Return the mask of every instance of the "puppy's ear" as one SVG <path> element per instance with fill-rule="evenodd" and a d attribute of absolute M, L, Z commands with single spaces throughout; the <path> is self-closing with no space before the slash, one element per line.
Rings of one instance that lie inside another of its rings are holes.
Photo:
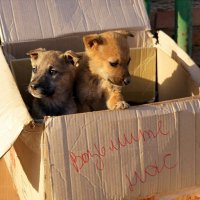
<path fill-rule="evenodd" d="M 68 52 L 67 50 L 64 54 L 65 61 L 68 63 L 70 63 L 74 66 L 78 67 L 80 63 L 80 60 L 82 56 L 81 55 L 74 52 L 70 50 Z"/>
<path fill-rule="evenodd" d="M 103 40 L 100 35 L 96 34 L 93 34 L 89 35 L 83 36 L 83 42 L 86 48 L 91 49 L 89 48 L 94 48 L 101 44 L 103 44 Z"/>
<path fill-rule="evenodd" d="M 40 48 L 32 50 L 27 53 L 26 54 L 30 56 L 31 59 L 37 59 L 38 58 L 38 54 L 47 50 L 44 48 Z"/>
<path fill-rule="evenodd" d="M 126 30 L 116 30 L 118 31 L 113 31 L 125 36 L 126 37 L 130 36 L 128 37 L 134 37 L 134 36 L 130 31 Z"/>

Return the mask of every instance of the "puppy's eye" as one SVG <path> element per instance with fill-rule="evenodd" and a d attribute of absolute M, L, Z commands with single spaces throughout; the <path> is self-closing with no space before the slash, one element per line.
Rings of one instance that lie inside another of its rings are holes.
<path fill-rule="evenodd" d="M 114 62 L 109 62 L 112 67 L 117 67 L 118 63 L 119 65 L 118 61 Z"/>
<path fill-rule="evenodd" d="M 131 60 L 131 59 L 130 57 L 127 63 L 127 65 L 129 65 Z"/>
<path fill-rule="evenodd" d="M 49 74 L 52 76 L 56 75 L 58 71 L 53 68 L 53 66 L 49 66 Z"/>
<path fill-rule="evenodd" d="M 32 68 L 32 72 L 35 73 L 37 72 L 37 66 L 33 66 Z"/>

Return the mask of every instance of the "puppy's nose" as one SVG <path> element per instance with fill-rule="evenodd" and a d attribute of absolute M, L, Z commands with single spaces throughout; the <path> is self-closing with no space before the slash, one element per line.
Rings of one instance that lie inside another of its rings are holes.
<path fill-rule="evenodd" d="M 31 89 L 36 90 L 38 88 L 38 84 L 31 83 L 33 84 L 30 85 Z"/>
<path fill-rule="evenodd" d="M 127 78 L 123 78 L 125 79 L 123 80 L 125 85 L 128 85 L 131 81 L 131 77 L 125 77 Z"/>

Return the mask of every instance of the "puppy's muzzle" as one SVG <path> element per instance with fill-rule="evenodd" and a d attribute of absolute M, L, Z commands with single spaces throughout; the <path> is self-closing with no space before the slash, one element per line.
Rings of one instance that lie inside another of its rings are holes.
<path fill-rule="evenodd" d="M 40 84 L 34 83 L 30 83 L 28 87 L 28 90 L 31 95 L 37 98 L 42 98 L 43 96 L 42 91 L 39 85 Z"/>
<path fill-rule="evenodd" d="M 34 97 L 38 98 L 49 97 L 53 95 L 55 91 L 55 86 L 49 82 L 45 79 L 41 82 L 42 81 L 36 82 L 34 81 L 30 83 L 29 87 L 29 91 Z"/>
<path fill-rule="evenodd" d="M 39 84 L 37 84 L 31 83 L 30 86 L 32 90 L 37 90 L 39 88 Z"/>
<path fill-rule="evenodd" d="M 131 80 L 131 77 L 129 76 L 125 78 L 124 79 L 123 81 L 124 83 L 126 85 L 130 84 Z"/>

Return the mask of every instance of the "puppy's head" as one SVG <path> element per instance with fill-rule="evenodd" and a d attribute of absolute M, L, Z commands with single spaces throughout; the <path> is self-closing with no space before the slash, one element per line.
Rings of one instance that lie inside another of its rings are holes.
<path fill-rule="evenodd" d="M 32 75 L 30 83 L 28 87 L 28 91 L 35 97 L 38 98 L 51 97 L 56 93 L 62 93 L 63 90 L 66 90 L 67 86 L 72 84 L 74 73 L 75 67 L 73 66 L 78 66 L 80 56 L 75 53 L 71 51 L 67 51 L 64 53 L 57 51 L 46 51 L 46 49 L 41 48 L 30 51 L 26 54 L 30 56 L 32 67 Z"/>
<path fill-rule="evenodd" d="M 92 73 L 97 75 L 106 80 L 107 80 L 113 84 L 121 86 L 125 84 L 126 85 L 130 83 L 130 75 L 128 70 L 128 66 L 130 61 L 130 54 L 127 39 L 128 36 L 133 37 L 133 36 L 129 31 L 123 30 L 113 31 L 106 32 L 99 34 L 94 34 L 83 36 L 83 40 L 86 52 L 89 58 L 89 67 Z"/>

